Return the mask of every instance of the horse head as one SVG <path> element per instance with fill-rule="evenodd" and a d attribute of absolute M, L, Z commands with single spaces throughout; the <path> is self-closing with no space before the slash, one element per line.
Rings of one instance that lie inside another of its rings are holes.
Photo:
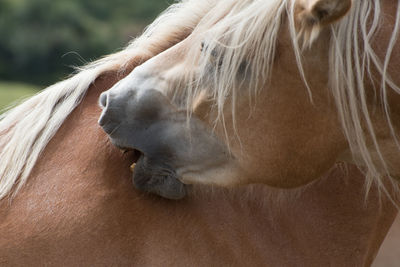
<path fill-rule="evenodd" d="M 376 177 L 389 169 L 385 163 L 387 159 L 380 152 L 375 132 L 367 129 L 382 120 L 382 113 L 371 117 L 367 111 L 378 105 L 368 96 L 376 84 L 366 84 L 371 79 L 359 73 L 369 72 L 365 57 L 376 65 L 377 70 L 382 68 L 371 49 L 362 50 L 356 41 L 359 27 L 366 26 L 362 22 L 351 20 L 355 13 L 366 12 L 370 4 L 360 1 L 353 5 L 351 0 L 311 0 L 277 1 L 232 1 L 216 2 L 187 38 L 136 68 L 131 73 L 112 88 L 101 95 L 100 104 L 103 110 L 99 123 L 108 134 L 113 144 L 123 149 L 133 149 L 141 153 L 133 175 L 134 184 L 140 189 L 169 198 L 178 199 L 185 195 L 185 184 L 213 184 L 227 186 L 236 184 L 261 183 L 279 187 L 297 187 L 316 179 L 326 172 L 338 161 L 356 162 Z M 364 58 L 362 62 L 351 54 L 357 50 Z M 391 135 L 390 130 L 378 135 L 384 139 Z M 365 117 L 364 122 L 357 121 L 360 111 Z M 394 84 L 384 76 L 385 82 Z"/>

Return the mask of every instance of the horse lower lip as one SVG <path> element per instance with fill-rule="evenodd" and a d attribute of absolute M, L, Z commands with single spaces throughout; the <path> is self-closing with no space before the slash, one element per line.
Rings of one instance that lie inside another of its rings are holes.
<path fill-rule="evenodd" d="M 140 154 L 140 156 L 136 164 L 131 164 L 136 166 L 132 173 L 132 181 L 135 187 L 140 191 L 158 195 L 164 198 L 174 200 L 183 199 L 186 195 L 186 189 L 184 184 L 180 182 L 175 172 L 171 167 L 167 165 L 147 158 L 144 154 Z"/>

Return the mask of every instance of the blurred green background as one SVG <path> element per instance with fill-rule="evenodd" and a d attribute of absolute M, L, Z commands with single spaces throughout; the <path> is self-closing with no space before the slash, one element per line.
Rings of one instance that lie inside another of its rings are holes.
<path fill-rule="evenodd" d="M 23 96 L 34 93 L 38 90 L 63 79 L 73 71 L 73 66 L 81 66 L 100 57 L 117 51 L 124 47 L 134 37 L 141 33 L 144 27 L 149 23 L 174 0 L 0 0 L 0 109 Z"/>

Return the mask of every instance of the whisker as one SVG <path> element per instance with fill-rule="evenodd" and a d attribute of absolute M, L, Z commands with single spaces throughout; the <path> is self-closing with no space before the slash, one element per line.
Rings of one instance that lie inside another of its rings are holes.
<path fill-rule="evenodd" d="M 119 123 L 111 132 L 109 135 L 113 135 L 112 134 L 116 132 L 114 131 L 117 131 L 122 125 L 122 123 Z"/>

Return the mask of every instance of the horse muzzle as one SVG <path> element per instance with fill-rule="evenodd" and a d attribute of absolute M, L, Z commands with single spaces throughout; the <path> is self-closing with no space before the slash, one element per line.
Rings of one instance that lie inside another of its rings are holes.
<path fill-rule="evenodd" d="M 130 98 L 114 98 L 107 92 L 101 95 L 99 101 L 103 111 L 99 119 L 99 124 L 108 135 L 112 143 L 122 150 L 135 150 L 141 154 L 135 160 L 132 180 L 136 188 L 142 191 L 155 194 L 168 199 L 180 199 L 186 196 L 186 192 L 185 185 L 179 181 L 175 168 L 171 165 L 172 150 L 171 146 L 167 144 L 164 136 L 166 135 L 165 130 L 169 127 L 167 121 L 161 119 L 160 107 L 166 108 L 159 93 L 155 91 L 150 91 L 145 98 L 140 101 L 142 103 L 131 102 L 135 98 L 135 94 L 130 96 Z"/>
<path fill-rule="evenodd" d="M 182 199 L 186 194 L 186 185 L 182 182 L 187 173 L 201 176 L 202 170 L 208 170 L 216 166 L 221 166 L 230 160 L 230 155 L 225 146 L 201 121 L 193 116 L 188 118 L 187 113 L 176 108 L 167 97 L 157 90 L 149 89 L 142 91 L 126 88 L 122 90 L 117 86 L 102 94 L 99 101 L 103 111 L 99 120 L 99 124 L 108 135 L 113 144 L 122 149 L 136 150 L 141 153 L 133 172 L 133 184 L 140 190 L 151 193 L 170 199 Z"/>

